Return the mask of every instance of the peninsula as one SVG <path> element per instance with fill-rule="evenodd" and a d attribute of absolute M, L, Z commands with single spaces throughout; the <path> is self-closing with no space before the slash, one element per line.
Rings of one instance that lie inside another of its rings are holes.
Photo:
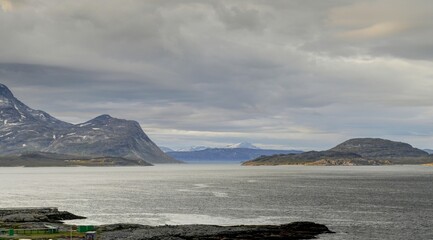
<path fill-rule="evenodd" d="M 346 166 L 363 165 L 380 165 L 403 164 L 428 164 L 433 163 L 433 157 L 424 151 L 413 147 L 406 143 L 398 142 L 377 138 L 354 138 L 346 141 L 326 151 L 313 151 L 297 154 L 282 154 L 270 156 L 263 156 L 250 161 L 246 161 L 241 165 L 248 166 L 273 165 L 305 165 L 328 166 L 342 165 Z"/>

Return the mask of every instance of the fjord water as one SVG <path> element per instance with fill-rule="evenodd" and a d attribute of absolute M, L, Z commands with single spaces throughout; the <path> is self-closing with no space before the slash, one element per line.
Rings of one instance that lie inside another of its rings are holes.
<path fill-rule="evenodd" d="M 312 167 L 298 166 L 256 167 L 243 167 L 235 165 L 161 165 L 152 167 L 56 168 L 0 168 L 0 207 L 58 207 L 76 214 L 87 216 L 88 220 L 72 221 L 78 224 L 101 224 L 125 222 L 154 225 L 173 224 L 214 224 L 225 225 L 248 224 L 278 224 L 296 221 L 312 221 L 325 224 L 338 234 L 332 235 L 321 235 L 319 239 L 433 239 L 433 167 L 419 166 Z"/>

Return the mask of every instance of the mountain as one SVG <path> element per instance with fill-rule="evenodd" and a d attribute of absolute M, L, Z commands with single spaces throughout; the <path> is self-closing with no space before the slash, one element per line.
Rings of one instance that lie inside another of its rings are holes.
<path fill-rule="evenodd" d="M 420 164 L 433 162 L 433 158 L 424 151 L 413 147 L 407 143 L 397 142 L 376 138 L 355 138 L 344 142 L 329 150 L 318 152 L 313 151 L 300 154 L 295 156 L 291 154 L 277 155 L 265 157 L 261 157 L 250 161 L 244 162 L 243 165 L 300 165 L 298 164 L 307 165 L 371 165 L 394 164 Z"/>
<path fill-rule="evenodd" d="M 53 141 L 53 133 L 68 128 L 73 127 L 73 125 L 56 119 L 45 112 L 31 109 L 14 97 L 11 91 L 4 85 L 0 84 L 0 152 L 2 155 L 11 154 L 29 151 L 38 151 L 47 147 Z"/>
<path fill-rule="evenodd" d="M 181 161 L 190 162 L 233 162 L 238 163 L 256 158 L 263 155 L 287 154 L 292 153 L 301 153 L 301 151 L 291 150 L 275 150 L 259 149 L 237 148 L 208 148 L 203 150 L 197 151 L 181 152 L 183 151 L 169 152 L 167 154 L 176 159 Z"/>
<path fill-rule="evenodd" d="M 422 150 L 430 154 L 433 154 L 433 149 L 424 149 Z"/>
<path fill-rule="evenodd" d="M 158 147 L 165 153 L 174 151 L 174 150 L 168 147 L 160 146 Z"/>
<path fill-rule="evenodd" d="M 238 143 L 225 146 L 227 147 L 219 148 L 220 149 L 234 149 L 238 148 L 255 149 L 259 149 L 259 148 L 250 143 L 246 142 L 242 142 Z M 204 150 L 208 149 L 212 149 L 212 147 L 200 146 L 194 146 L 186 148 L 181 148 L 175 151 L 173 150 L 170 152 L 191 152 Z"/>
<path fill-rule="evenodd" d="M 203 146 L 193 146 L 191 147 L 178 149 L 177 152 L 188 152 L 199 151 L 207 149 L 209 147 Z"/>
<path fill-rule="evenodd" d="M 132 159 L 141 159 L 153 163 L 162 163 L 173 162 L 175 161 L 161 151 L 148 137 L 143 131 L 138 123 L 134 121 L 120 119 L 114 118 L 108 115 L 101 115 L 87 122 L 73 126 L 65 131 L 57 132 L 53 140 L 48 147 L 44 150 L 50 152 L 68 154 L 82 156 L 111 156 L 122 157 Z"/>
<path fill-rule="evenodd" d="M 108 115 L 102 115 L 84 123 L 75 125 L 61 121 L 42 111 L 32 109 L 14 97 L 11 91 L 4 85 L 0 83 L 0 155 L 4 156 L 17 155 L 30 152 L 47 152 L 72 155 L 84 157 L 119 157 L 137 160 L 142 160 L 151 163 L 177 163 L 180 161 L 175 160 L 164 153 L 153 143 L 143 131 L 138 123 L 134 121 L 113 118 Z"/>
<path fill-rule="evenodd" d="M 248 142 L 241 142 L 239 143 L 228 145 L 224 148 L 229 148 L 231 149 L 236 148 L 240 148 L 255 149 L 259 149 L 259 148 Z"/>
<path fill-rule="evenodd" d="M 410 145 L 406 143 L 392 141 L 384 139 L 376 138 L 354 138 L 356 139 L 351 139 L 344 142 L 331 149 L 331 151 L 355 153 L 367 158 L 384 158 L 388 159 L 397 158 L 420 157 L 424 157 L 428 156 L 428 153 L 422 150 L 415 148 Z"/>

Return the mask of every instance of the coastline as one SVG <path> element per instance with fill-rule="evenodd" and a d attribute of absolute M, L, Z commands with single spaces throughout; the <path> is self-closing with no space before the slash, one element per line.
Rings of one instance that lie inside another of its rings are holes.
<path fill-rule="evenodd" d="M 81 226 L 64 224 L 64 220 L 84 219 L 85 217 L 76 215 L 66 211 L 60 211 L 54 207 L 49 208 L 0 208 L 0 237 L 6 239 L 26 238 L 27 239 L 81 239 L 88 234 L 94 236 L 98 236 L 98 239 L 111 240 L 121 239 L 140 240 L 144 239 L 161 240 L 171 239 L 182 240 L 198 239 L 211 240 L 223 239 L 227 240 L 248 239 L 284 239 L 289 240 L 312 239 L 321 234 L 334 233 L 324 225 L 311 222 L 295 222 L 279 225 L 248 225 L 228 226 L 206 225 L 197 224 L 189 225 L 175 225 L 153 226 L 134 224 L 115 224 L 95 226 Z M 83 232 L 82 229 L 88 229 Z"/>

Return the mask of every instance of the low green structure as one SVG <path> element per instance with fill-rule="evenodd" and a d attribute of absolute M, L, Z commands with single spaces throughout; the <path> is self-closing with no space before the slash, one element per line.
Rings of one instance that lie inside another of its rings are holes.
<path fill-rule="evenodd" d="M 92 225 L 80 225 L 79 227 L 78 225 L 77 231 L 80 233 L 85 233 L 91 231 L 95 231 L 95 227 Z"/>

